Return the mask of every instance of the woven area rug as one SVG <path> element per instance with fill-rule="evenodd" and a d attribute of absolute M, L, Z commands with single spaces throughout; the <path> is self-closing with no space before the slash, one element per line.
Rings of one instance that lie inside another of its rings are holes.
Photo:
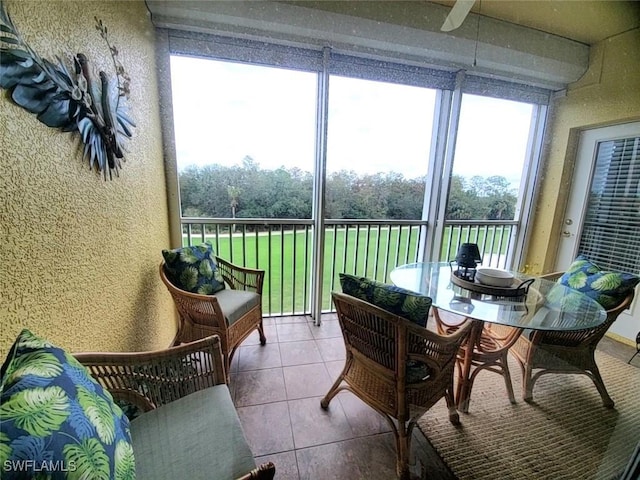
<path fill-rule="evenodd" d="M 481 372 L 475 381 L 468 414 L 460 414 L 462 426 L 456 428 L 449 423 L 444 399 L 419 419 L 418 426 L 459 480 L 506 479 L 548 479 L 559 480 L 614 479 L 622 472 L 640 437 L 640 369 L 597 351 L 596 360 L 609 393 L 616 405 L 613 410 L 603 407 L 598 392 L 589 378 L 583 375 L 544 375 L 536 382 L 533 393 L 534 403 L 528 404 L 522 400 L 520 367 L 510 358 L 510 367 L 517 404 L 513 405 L 508 401 L 503 377 L 490 372 Z"/>

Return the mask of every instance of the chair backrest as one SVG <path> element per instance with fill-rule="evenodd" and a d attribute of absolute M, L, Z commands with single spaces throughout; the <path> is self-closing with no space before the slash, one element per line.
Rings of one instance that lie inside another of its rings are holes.
<path fill-rule="evenodd" d="M 338 318 L 344 337 L 346 348 L 376 363 L 388 373 L 392 372 L 401 379 L 405 377 L 407 360 L 417 360 L 423 362 L 436 371 L 444 369 L 447 364 L 454 362 L 458 350 L 472 326 L 470 321 L 451 336 L 443 336 L 369 303 L 346 294 L 334 292 L 332 296 L 338 314 Z"/>
<path fill-rule="evenodd" d="M 166 275 L 165 261 L 162 261 L 159 267 L 159 274 L 163 282 L 169 291 L 182 320 L 188 319 L 194 323 L 201 324 L 206 324 L 210 323 L 212 318 L 224 318 L 215 295 L 203 295 L 186 291 L 175 286 Z"/>
<path fill-rule="evenodd" d="M 539 335 L 536 343 L 557 344 L 566 346 L 588 344 L 595 347 L 621 313 L 629 307 L 633 301 L 636 291 L 632 289 L 618 306 L 606 311 L 607 316 L 605 322 L 598 327 L 572 332 L 543 332 Z M 540 277 L 551 281 L 555 281 L 562 276 L 565 272 L 553 272 Z"/>
<path fill-rule="evenodd" d="M 400 323 L 401 318 L 364 301 L 348 295 L 334 292 L 332 296 L 337 312 L 339 321 L 347 348 L 357 352 L 388 370 L 397 371 L 398 343 L 401 328 Z"/>

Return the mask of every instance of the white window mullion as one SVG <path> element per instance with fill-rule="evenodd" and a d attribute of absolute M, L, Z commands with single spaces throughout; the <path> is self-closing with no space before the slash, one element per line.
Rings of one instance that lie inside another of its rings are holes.
<path fill-rule="evenodd" d="M 448 106 L 451 112 L 446 133 L 446 141 L 443 161 L 441 169 L 437 174 L 441 176 L 440 188 L 437 194 L 439 200 L 435 218 L 431 218 L 432 229 L 434 230 L 433 237 L 433 241 L 430 252 L 430 261 L 438 261 L 440 257 L 440 250 L 444 234 L 447 204 L 455 154 L 455 148 L 457 139 L 462 100 L 462 88 L 465 78 L 465 71 L 459 71 L 456 78 L 456 85 L 451 97 L 451 101 Z M 442 105 L 443 108 L 448 105 Z"/>
<path fill-rule="evenodd" d="M 420 237 L 424 243 L 419 246 L 419 261 L 431 261 L 439 259 L 439 251 L 442 239 L 444 225 L 437 226 L 438 213 L 442 206 L 442 197 L 440 193 L 444 180 L 442 173 L 444 168 L 447 145 L 447 134 L 451 117 L 453 92 L 449 90 L 438 91 L 434 113 L 428 174 L 426 178 L 425 190 L 422 219 L 428 222 L 427 227 L 422 227 Z"/>
<path fill-rule="evenodd" d="M 325 194 L 327 150 L 329 72 L 328 65 L 330 57 L 330 50 L 327 46 L 323 52 L 323 69 L 318 74 L 317 107 L 316 116 L 316 147 L 315 168 L 313 192 L 313 209 L 312 216 L 314 228 L 313 243 L 312 281 L 311 310 L 316 326 L 321 324 L 323 275 L 325 232 L 324 224 L 325 212 Z"/>
<path fill-rule="evenodd" d="M 543 146 L 543 140 L 549 106 L 539 105 L 532 111 L 532 119 L 523 174 L 520 189 L 518 195 L 518 203 L 516 207 L 515 218 L 520 221 L 515 233 L 515 241 L 511 242 L 514 251 L 507 252 L 507 265 L 511 268 L 521 268 L 527 245 L 529 229 L 533 212 L 533 208 L 537 195 L 537 190 L 539 182 L 538 173 L 540 169 L 540 159 Z"/>

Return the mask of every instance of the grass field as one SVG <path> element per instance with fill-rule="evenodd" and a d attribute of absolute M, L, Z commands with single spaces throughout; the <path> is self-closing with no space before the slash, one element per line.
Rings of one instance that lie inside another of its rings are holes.
<path fill-rule="evenodd" d="M 266 277 L 263 294 L 263 306 L 265 314 L 302 313 L 309 311 L 310 284 L 312 255 L 312 236 L 310 228 L 300 227 L 298 229 L 281 232 L 237 234 L 207 235 L 206 240 L 212 243 L 218 255 L 240 265 L 265 269 Z M 339 273 L 346 272 L 388 282 L 388 273 L 398 265 L 416 261 L 420 230 L 418 226 L 386 227 L 371 227 L 327 228 L 325 234 L 323 285 L 323 311 L 331 308 L 330 295 L 331 291 L 339 288 Z M 459 242 L 473 242 L 485 247 L 485 254 L 504 255 L 511 231 L 509 227 L 487 230 L 470 227 L 455 227 L 444 234 L 447 244 L 451 243 L 450 251 L 455 256 Z M 439 260 L 448 260 L 444 246 Z M 192 243 L 200 243 L 199 235 Z"/>

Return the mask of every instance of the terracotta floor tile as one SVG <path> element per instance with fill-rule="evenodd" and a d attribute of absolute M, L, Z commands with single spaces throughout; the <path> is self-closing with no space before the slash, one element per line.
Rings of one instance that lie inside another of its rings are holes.
<path fill-rule="evenodd" d="M 295 366 L 283 367 L 283 371 L 285 382 L 285 386 L 288 400 L 302 398 L 324 396 L 331 386 L 332 381 L 323 363 L 315 363 L 317 364 L 299 365 Z"/>
<path fill-rule="evenodd" d="M 281 367 L 282 365 L 280 353 L 280 345 L 277 343 L 269 343 L 263 346 L 261 345 L 242 345 L 234 355 L 239 357 L 238 366 L 238 371 L 254 370 Z"/>
<path fill-rule="evenodd" d="M 291 451 L 294 446 L 287 402 L 277 402 L 258 405 L 236 408 L 246 437 L 254 456 L 258 456 Z"/>
<path fill-rule="evenodd" d="M 281 401 L 286 399 L 286 394 L 283 374 L 281 368 L 247 371 L 235 373 L 235 393 L 234 404 L 238 407 Z"/>
<path fill-rule="evenodd" d="M 280 350 L 282 362 L 282 366 L 288 366 L 315 363 L 319 363 L 323 361 L 322 357 L 315 341 L 311 340 L 304 340 L 306 341 L 286 342 L 280 343 Z"/>
<path fill-rule="evenodd" d="M 327 411 L 320 407 L 320 397 L 315 397 L 288 401 L 295 447 L 296 449 L 348 439 L 353 437 L 353 433 L 339 402 L 333 403 Z"/>
<path fill-rule="evenodd" d="M 301 322 L 299 323 L 285 323 L 276 325 L 279 343 L 297 341 L 312 340 L 313 338 L 308 322 Z"/>

